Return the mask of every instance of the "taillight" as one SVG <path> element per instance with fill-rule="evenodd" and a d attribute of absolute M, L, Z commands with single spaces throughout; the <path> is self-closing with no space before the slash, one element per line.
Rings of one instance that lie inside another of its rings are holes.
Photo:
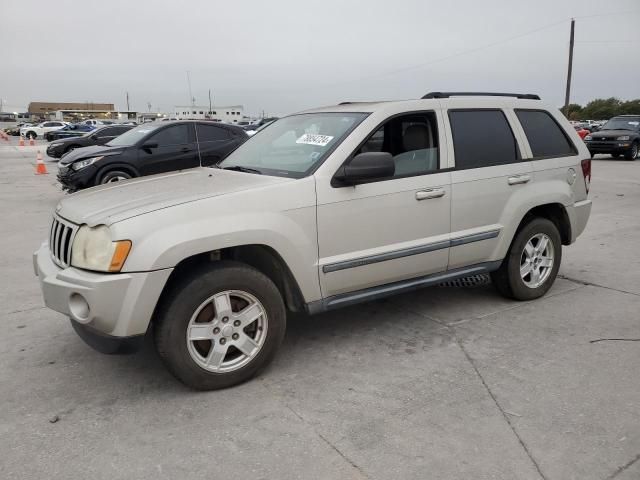
<path fill-rule="evenodd" d="M 587 194 L 589 193 L 589 189 L 591 180 L 591 159 L 585 159 L 581 161 L 581 165 Z"/>

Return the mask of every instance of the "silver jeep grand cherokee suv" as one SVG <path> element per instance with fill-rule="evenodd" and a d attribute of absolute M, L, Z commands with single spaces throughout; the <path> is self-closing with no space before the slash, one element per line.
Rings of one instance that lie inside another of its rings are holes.
<path fill-rule="evenodd" d="M 517 300 L 532 300 L 545 294 L 556 278 L 564 245 L 570 245 L 584 229 L 592 207 L 588 195 L 591 172 L 590 151 L 556 108 L 544 105 L 536 95 L 434 92 L 418 100 L 371 103 L 349 103 L 303 112 L 277 120 L 237 149 L 215 168 L 199 168 L 96 187 L 64 198 L 56 208 L 49 238 L 33 256 L 46 306 L 69 316 L 77 334 L 98 350 L 111 353 L 134 350 L 146 333 L 152 330 L 160 357 L 176 377 L 196 390 L 228 387 L 250 378 L 271 361 L 284 336 L 287 311 L 305 311 L 312 314 L 486 271 L 501 294 Z"/>

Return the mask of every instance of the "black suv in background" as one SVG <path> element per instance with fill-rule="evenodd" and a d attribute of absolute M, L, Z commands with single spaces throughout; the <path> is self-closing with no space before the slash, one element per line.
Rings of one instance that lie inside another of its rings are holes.
<path fill-rule="evenodd" d="M 203 166 L 211 166 L 218 163 L 250 137 L 239 127 L 206 121 L 173 121 L 164 123 L 144 124 L 131 129 L 102 146 L 93 146 L 75 150 L 62 157 L 59 163 L 58 178 L 64 189 L 71 192 L 97 185 L 148 175 Z"/>
<path fill-rule="evenodd" d="M 640 115 L 620 115 L 612 118 L 608 121 L 598 130 L 585 137 L 584 140 L 592 156 L 600 153 L 609 154 L 616 159 L 622 154 L 626 160 L 635 160 L 638 156 L 640 145 Z"/>
<path fill-rule="evenodd" d="M 53 141 L 49 145 L 46 151 L 47 155 L 53 158 L 59 158 L 70 151 L 79 148 L 98 145 L 103 145 L 109 142 L 134 127 L 130 125 L 114 125 L 112 126 L 106 126 L 75 137 L 61 139 Z"/>

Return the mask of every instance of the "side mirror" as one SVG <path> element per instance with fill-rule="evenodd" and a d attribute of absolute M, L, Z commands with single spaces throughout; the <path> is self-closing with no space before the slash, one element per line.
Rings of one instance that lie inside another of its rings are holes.
<path fill-rule="evenodd" d="M 143 144 L 141 148 L 144 150 L 149 151 L 158 147 L 158 143 L 156 142 L 147 142 Z"/>
<path fill-rule="evenodd" d="M 356 155 L 350 162 L 339 169 L 334 176 L 332 180 L 332 186 L 355 185 L 359 183 L 364 183 L 373 180 L 391 177 L 395 174 L 395 164 L 392 155 L 387 152 L 367 152 Z"/>

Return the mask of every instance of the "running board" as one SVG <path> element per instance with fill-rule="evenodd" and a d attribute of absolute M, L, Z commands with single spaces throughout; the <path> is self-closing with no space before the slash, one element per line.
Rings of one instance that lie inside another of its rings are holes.
<path fill-rule="evenodd" d="M 447 271 L 392 283 L 328 297 L 324 299 L 308 303 L 305 308 L 309 314 L 315 314 L 360 303 L 379 299 L 398 294 L 403 293 L 438 284 L 448 281 L 472 275 L 491 272 L 498 269 L 502 261 L 493 261 Z"/>

